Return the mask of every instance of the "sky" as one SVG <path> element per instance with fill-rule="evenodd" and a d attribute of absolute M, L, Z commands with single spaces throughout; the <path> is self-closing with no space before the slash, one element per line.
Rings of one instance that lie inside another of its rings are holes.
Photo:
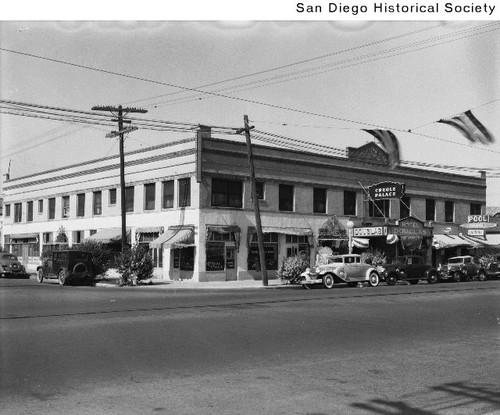
<path fill-rule="evenodd" d="M 232 21 L 228 20 L 208 21 L 77 21 L 48 19 L 43 21 L 3 20 L 0 25 L 0 99 L 88 112 L 95 105 L 139 107 L 148 110 L 147 114 L 135 114 L 138 118 L 236 128 L 243 127 L 243 117 L 247 114 L 255 129 L 291 139 L 338 148 L 358 147 L 374 139 L 362 129 L 371 128 L 391 129 L 399 139 L 402 160 L 483 169 L 495 169 L 500 178 L 500 21 Z M 0 170 L 14 178 L 66 165 L 118 154 L 118 139 L 104 137 L 114 128 L 33 118 L 2 113 L 0 117 Z M 493 145 L 470 144 L 457 130 L 436 121 L 471 109 L 497 139 Z M 195 135 L 191 132 L 155 131 L 140 129 L 127 135 L 126 152 Z M 500 206 L 500 179 L 488 175 L 487 206 Z"/>

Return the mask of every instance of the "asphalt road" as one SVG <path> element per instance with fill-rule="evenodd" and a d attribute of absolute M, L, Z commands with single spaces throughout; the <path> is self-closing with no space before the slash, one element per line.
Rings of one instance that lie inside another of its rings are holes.
<path fill-rule="evenodd" d="M 312 414 L 500 414 L 500 281 L 387 286 L 372 288 L 344 288 L 303 290 L 298 288 L 227 290 L 181 290 L 150 288 L 108 288 L 60 286 L 23 280 L 0 280 L 0 414 Z"/>

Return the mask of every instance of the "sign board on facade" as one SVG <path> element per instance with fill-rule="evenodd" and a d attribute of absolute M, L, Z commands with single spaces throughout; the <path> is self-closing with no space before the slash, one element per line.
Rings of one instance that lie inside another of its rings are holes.
<path fill-rule="evenodd" d="M 405 190 L 405 184 L 386 181 L 388 182 L 382 182 L 368 187 L 369 196 L 373 200 L 398 199 L 402 198 L 404 194 Z"/>
<path fill-rule="evenodd" d="M 387 227 L 385 226 L 380 226 L 376 227 L 365 227 L 353 228 L 353 236 L 356 237 L 369 237 L 386 236 L 387 234 Z"/>
<path fill-rule="evenodd" d="M 483 237 L 485 236 L 485 232 L 484 229 L 468 229 L 467 231 L 467 235 L 472 236 L 479 236 Z"/>
<path fill-rule="evenodd" d="M 498 227 L 496 223 L 484 222 L 476 222 L 478 223 L 473 223 L 461 224 L 460 227 L 470 229 L 482 229 Z"/>
<path fill-rule="evenodd" d="M 468 215 L 468 223 L 478 223 L 489 222 L 489 215 Z"/>
<path fill-rule="evenodd" d="M 410 248 L 417 249 L 421 247 L 422 242 L 423 238 L 428 238 L 432 237 L 432 229 L 425 226 L 423 222 L 413 217 L 409 217 L 399 221 L 397 226 L 392 226 L 389 228 L 389 232 L 395 235 L 398 235 L 404 248 Z"/>

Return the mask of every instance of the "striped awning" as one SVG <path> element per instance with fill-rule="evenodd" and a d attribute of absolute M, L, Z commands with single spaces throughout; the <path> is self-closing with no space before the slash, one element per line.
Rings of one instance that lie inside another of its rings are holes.
<path fill-rule="evenodd" d="M 36 239 L 40 236 L 39 235 L 38 233 L 28 233 L 24 234 L 20 234 L 4 235 L 6 236 L 10 236 L 11 239 Z"/>
<path fill-rule="evenodd" d="M 369 246 L 369 239 L 365 238 L 353 238 L 352 243 L 353 241 L 353 246 L 360 249 L 367 249 Z"/>
<path fill-rule="evenodd" d="M 433 247 L 437 249 L 441 249 L 452 248 L 462 246 L 478 247 L 482 244 L 480 243 L 468 238 L 466 238 L 462 235 L 440 234 L 434 234 L 433 239 Z"/>
<path fill-rule="evenodd" d="M 262 229 L 263 233 L 277 233 L 289 235 L 297 235 L 301 236 L 304 235 L 311 236 L 313 233 L 312 229 L 308 228 L 285 227 L 262 226 Z"/>
<path fill-rule="evenodd" d="M 194 226 L 189 226 L 175 226 L 169 227 L 167 231 L 161 235 L 156 239 L 149 244 L 150 248 L 157 248 L 164 247 L 173 249 L 190 247 L 195 245 L 194 240 Z"/>
<path fill-rule="evenodd" d="M 105 229 L 100 229 L 94 234 L 84 239 L 88 241 L 93 241 L 105 243 L 116 243 L 121 241 L 122 237 L 122 233 L 121 228 L 109 228 Z M 127 241 L 130 242 L 130 229 L 127 229 Z"/>

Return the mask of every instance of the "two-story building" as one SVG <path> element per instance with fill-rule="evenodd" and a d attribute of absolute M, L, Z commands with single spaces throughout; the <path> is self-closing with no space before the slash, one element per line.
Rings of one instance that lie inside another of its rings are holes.
<path fill-rule="evenodd" d="M 335 252 L 347 252 L 350 243 L 356 253 L 366 249 L 377 249 L 391 256 L 413 250 L 436 262 L 474 244 L 460 237 L 459 225 L 467 220 L 467 215 L 485 213 L 486 180 L 484 175 L 474 177 L 406 167 L 389 168 L 387 155 L 376 143 L 369 143 L 358 148 L 348 148 L 344 158 L 261 145 L 253 146 L 257 190 L 264 236 L 266 265 L 271 279 L 284 258 L 302 253 L 313 259 L 318 247 L 328 246 Z M 205 281 L 260 278 L 258 249 L 245 143 L 238 139 L 230 140 L 211 137 L 210 129 L 201 127 L 198 136 L 127 153 L 125 166 L 127 226 L 131 243 L 148 243 L 154 254 L 155 274 L 160 278 Z M 62 235 L 70 246 L 86 239 L 93 239 L 112 244 L 121 241 L 119 166 L 117 155 L 18 178 L 12 178 L 4 184 L 4 246 L 20 256 L 29 269 L 34 269 L 44 248 L 53 245 Z M 401 198 L 374 201 L 368 197 L 367 187 L 385 181 L 403 183 L 406 191 Z"/>

